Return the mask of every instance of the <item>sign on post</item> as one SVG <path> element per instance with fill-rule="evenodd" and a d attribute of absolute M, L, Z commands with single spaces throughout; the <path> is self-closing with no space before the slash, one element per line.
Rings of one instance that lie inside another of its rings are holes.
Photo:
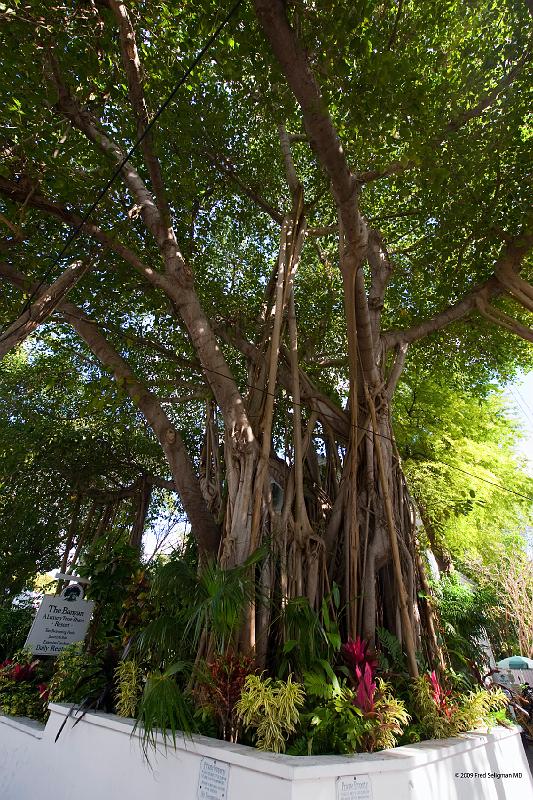
<path fill-rule="evenodd" d="M 52 595 L 45 595 L 38 610 L 27 638 L 25 645 L 34 655 L 47 655 L 56 656 L 69 645 L 81 641 L 85 638 L 95 602 L 83 600 L 83 591 L 80 586 L 74 584 L 66 588 L 60 596 Z"/>

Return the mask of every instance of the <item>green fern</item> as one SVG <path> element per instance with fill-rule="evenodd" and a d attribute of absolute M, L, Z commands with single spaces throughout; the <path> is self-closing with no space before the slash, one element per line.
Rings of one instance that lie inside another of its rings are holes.
<path fill-rule="evenodd" d="M 406 672 L 406 663 L 401 644 L 396 636 L 386 629 L 379 626 L 376 631 L 382 648 L 386 651 L 386 659 L 392 670 L 398 672 Z"/>

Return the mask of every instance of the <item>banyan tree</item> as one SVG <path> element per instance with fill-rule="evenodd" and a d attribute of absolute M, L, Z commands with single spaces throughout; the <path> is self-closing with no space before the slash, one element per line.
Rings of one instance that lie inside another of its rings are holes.
<path fill-rule="evenodd" d="M 434 664 L 440 659 L 418 535 L 418 513 L 402 470 L 393 429 L 394 395 L 404 369 L 421 360 L 445 373 L 445 364 L 503 376 L 509 359 L 526 364 L 533 296 L 526 270 L 533 240 L 527 208 L 528 69 L 531 55 L 528 8 L 521 2 L 489 3 L 295 2 L 261 0 L 237 5 L 151 128 L 147 126 L 223 15 L 217 4 L 204 2 L 179 6 L 152 1 L 88 0 L 74 4 L 21 3 L 3 15 L 6 62 L 3 81 L 0 193 L 6 326 L 0 338 L 2 356 L 29 336 L 53 336 L 90 354 L 160 445 L 201 555 L 229 568 L 241 564 L 265 542 L 267 555 L 255 568 L 258 602 L 251 604 L 240 642 L 266 661 L 271 622 L 288 598 L 304 596 L 317 611 L 336 583 L 340 590 L 343 634 L 374 640 L 377 625 L 393 631 L 403 643 L 412 675 L 417 673 L 416 651 L 421 649 Z M 114 170 L 118 178 L 102 192 Z"/>

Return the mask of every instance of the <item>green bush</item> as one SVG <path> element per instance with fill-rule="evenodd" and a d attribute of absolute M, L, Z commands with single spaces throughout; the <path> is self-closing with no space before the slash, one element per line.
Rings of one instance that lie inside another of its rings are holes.
<path fill-rule="evenodd" d="M 56 657 L 54 673 L 49 688 L 49 698 L 51 702 L 59 702 L 80 704 L 88 697 L 98 693 L 103 689 L 105 678 L 102 667 L 102 657 L 86 653 L 83 642 L 78 642 L 67 647 Z"/>
<path fill-rule="evenodd" d="M 32 604 L 28 602 L 23 604 L 15 605 L 0 606 L 0 661 L 4 661 L 22 648 L 24 644 L 31 626 L 35 612 Z"/>
<path fill-rule="evenodd" d="M 240 699 L 236 706 L 236 711 L 243 724 L 254 732 L 257 749 L 279 753 L 285 751 L 287 737 L 296 731 L 299 720 L 299 709 L 303 706 L 305 695 L 302 684 L 293 682 L 290 674 L 286 681 L 282 681 L 251 674 L 246 677 Z"/>
<path fill-rule="evenodd" d="M 499 723 L 506 724 L 504 711 L 508 702 L 507 698 L 501 690 L 493 690 L 477 689 L 463 693 L 455 692 L 451 689 L 444 687 L 434 673 L 419 676 L 412 684 L 410 709 L 413 717 L 413 724 L 406 735 L 406 741 L 447 738 L 481 727 L 489 728 Z"/>
<path fill-rule="evenodd" d="M 48 686 L 46 682 L 46 665 L 33 658 L 32 654 L 23 650 L 15 654 L 13 658 L 6 660 L 0 664 L 0 711 L 6 715 L 27 717 L 44 722 L 47 717 Z"/>
<path fill-rule="evenodd" d="M 143 691 L 144 679 L 143 673 L 137 662 L 130 660 L 125 661 L 120 661 L 115 670 L 116 688 L 116 713 L 120 716 L 130 718 L 135 717 Z"/>

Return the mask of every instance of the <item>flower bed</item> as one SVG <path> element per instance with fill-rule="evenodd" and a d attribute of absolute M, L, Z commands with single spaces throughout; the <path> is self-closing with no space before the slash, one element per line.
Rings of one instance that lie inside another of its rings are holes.
<path fill-rule="evenodd" d="M 8 800 L 70 800 L 75 797 L 79 800 L 125 796 L 132 800 L 195 800 L 207 797 L 202 792 L 202 779 L 215 765 L 220 776 L 219 785 L 225 788 L 224 800 L 321 800 L 340 800 L 357 797 L 373 800 L 450 800 L 533 800 L 533 787 L 518 729 L 497 728 L 489 733 L 475 732 L 452 739 L 424 742 L 375 753 L 346 756 L 295 757 L 270 753 L 201 736 L 177 737 L 175 748 L 164 749 L 161 736 L 157 734 L 158 752 L 150 754 L 149 764 L 143 757 L 133 721 L 107 714 L 88 712 L 77 725 L 69 718 L 57 742 L 53 741 L 70 710 L 68 705 L 50 704 L 50 719 L 44 727 L 26 720 L 0 717 L 0 798 Z M 358 785 L 359 795 L 349 792 Z"/>

